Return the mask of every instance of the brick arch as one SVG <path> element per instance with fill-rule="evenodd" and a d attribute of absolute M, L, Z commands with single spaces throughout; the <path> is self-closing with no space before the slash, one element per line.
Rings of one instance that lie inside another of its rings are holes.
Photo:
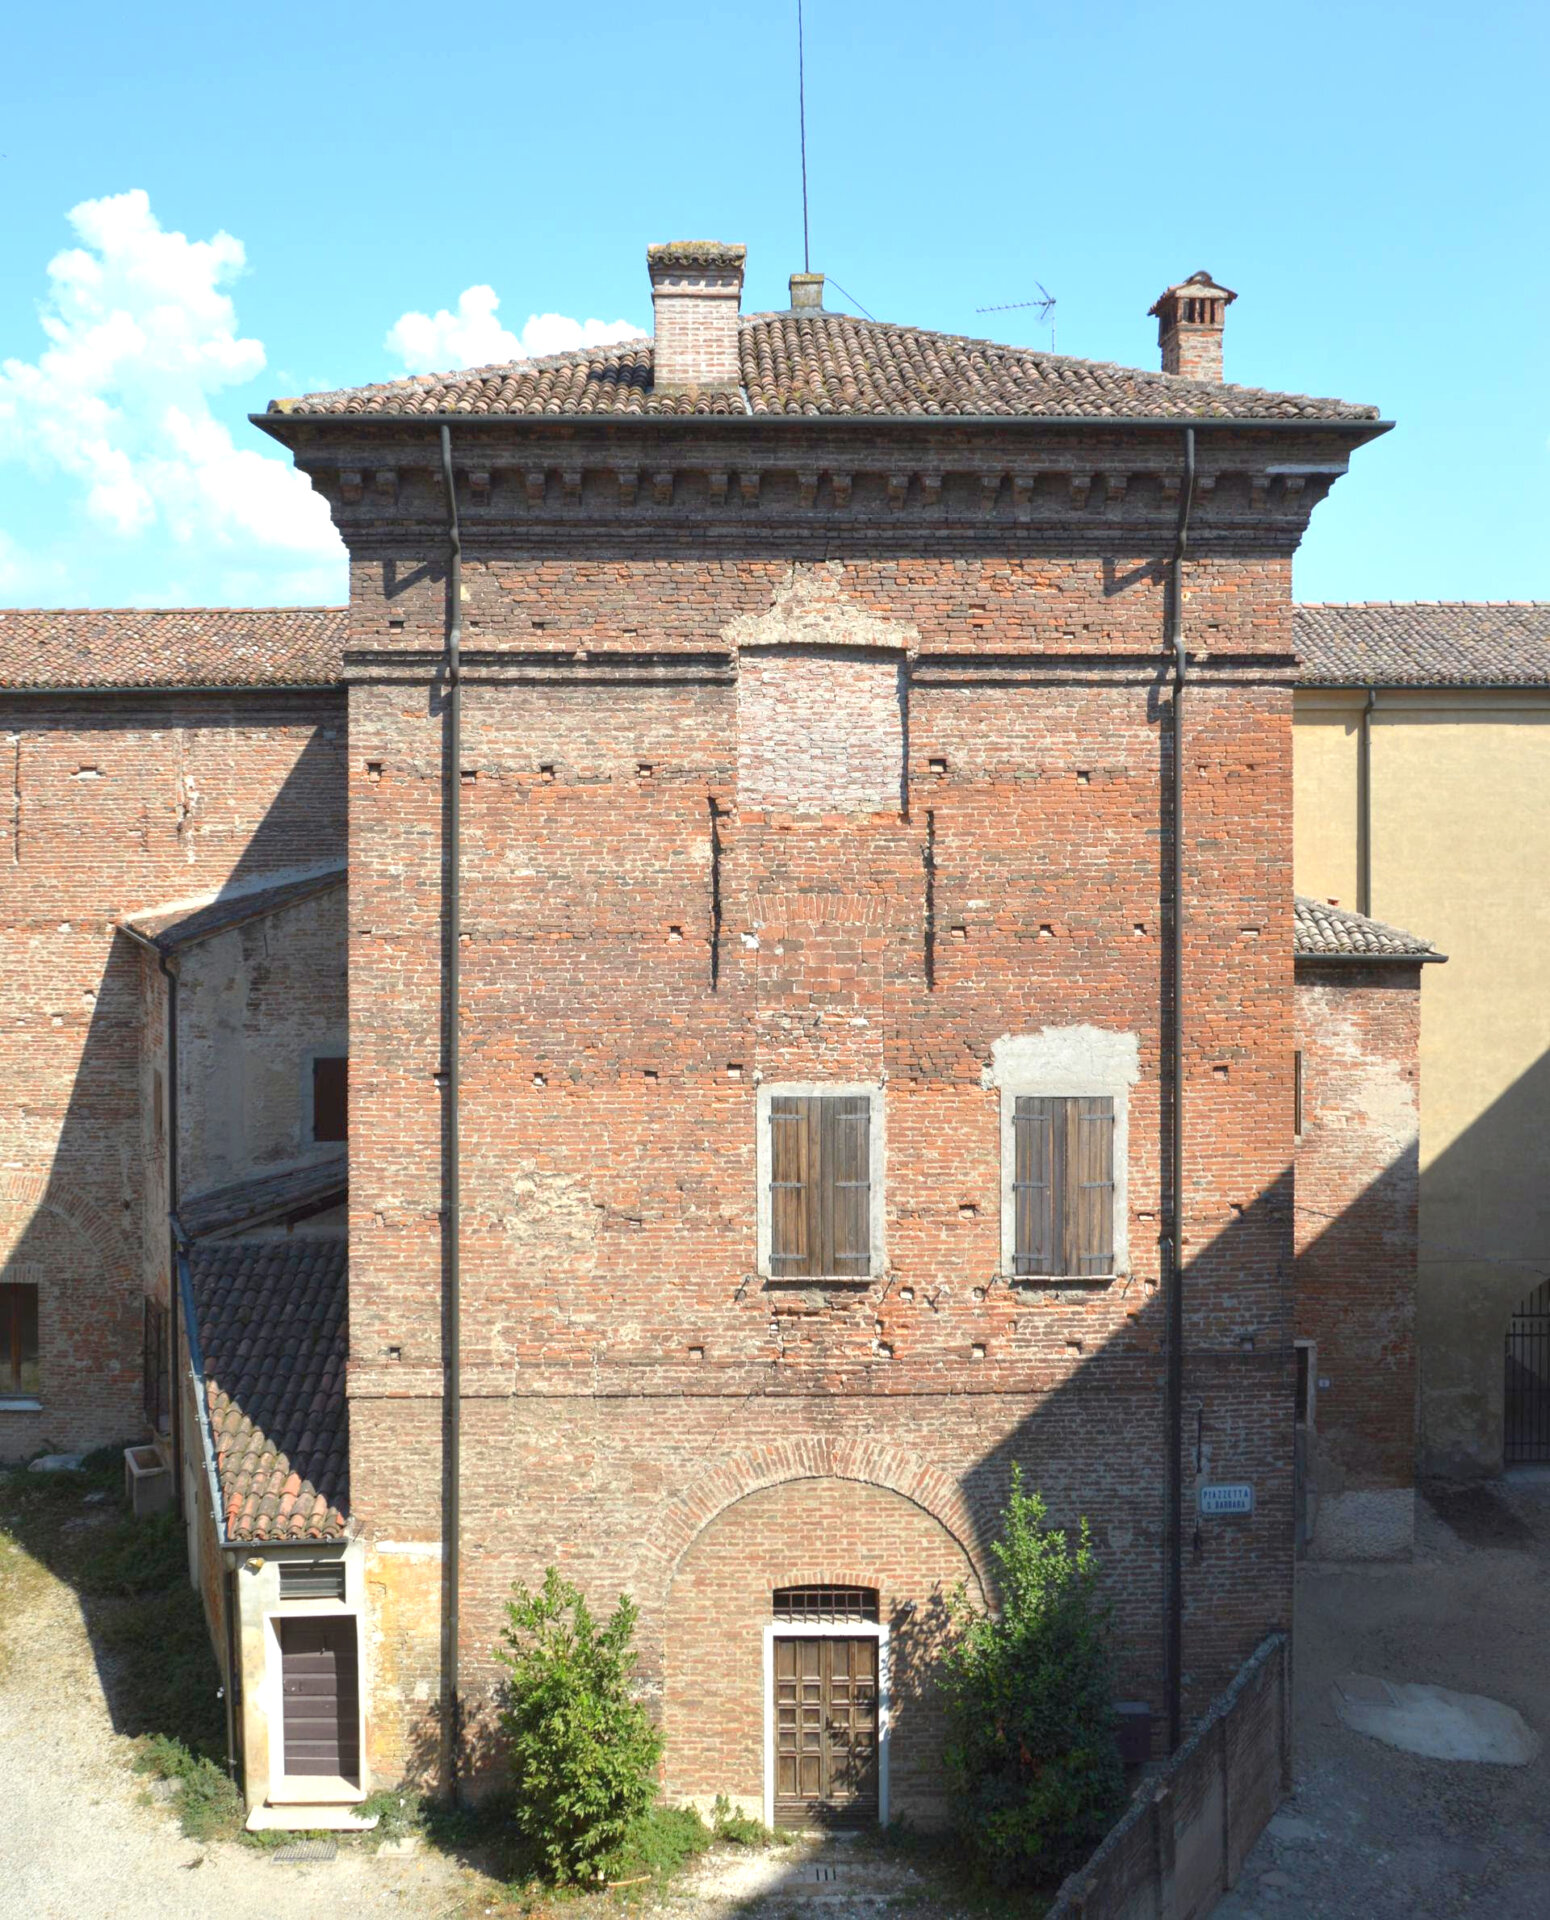
<path fill-rule="evenodd" d="M 919 1456 L 877 1441 L 810 1437 L 743 1450 L 709 1467 L 698 1475 L 693 1485 L 658 1508 L 637 1553 L 634 1593 L 643 1602 L 665 1603 L 684 1554 L 708 1525 L 728 1509 L 753 1494 L 790 1481 L 831 1478 L 875 1486 L 904 1498 L 942 1526 L 968 1559 L 983 1599 L 993 1588 L 978 1545 L 972 1517 L 955 1475 Z"/>
<path fill-rule="evenodd" d="M 119 1226 L 108 1215 L 89 1201 L 73 1197 L 66 1206 L 53 1194 L 55 1183 L 50 1175 L 11 1172 L 0 1176 L 0 1264 L 7 1258 L 38 1214 L 51 1214 L 95 1252 L 104 1271 L 126 1260 L 127 1252 Z M 27 1219 L 18 1218 L 23 1209 L 29 1209 Z"/>

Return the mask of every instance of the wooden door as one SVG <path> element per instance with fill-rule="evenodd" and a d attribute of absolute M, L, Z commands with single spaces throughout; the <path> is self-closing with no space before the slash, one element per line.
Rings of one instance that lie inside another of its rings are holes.
<path fill-rule="evenodd" d="M 788 1827 L 812 1821 L 838 1825 L 867 1823 L 878 1819 L 878 1644 L 875 1636 L 840 1637 L 776 1638 L 774 1668 L 776 1745 L 775 1824 Z"/>
<path fill-rule="evenodd" d="M 280 1623 L 283 1711 L 284 1770 L 288 1776 L 327 1776 L 359 1781 L 359 1701 L 355 1620 L 352 1615 L 321 1618 L 283 1619 Z"/>

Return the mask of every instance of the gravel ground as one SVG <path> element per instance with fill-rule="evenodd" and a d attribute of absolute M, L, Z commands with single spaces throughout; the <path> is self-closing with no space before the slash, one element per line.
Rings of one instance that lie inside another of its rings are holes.
<path fill-rule="evenodd" d="M 340 1915 L 408 1914 L 439 1918 L 464 1914 L 469 1882 L 455 1867 L 435 1855 L 388 1861 L 361 1847 L 343 1848 L 330 1864 L 288 1865 L 243 1844 L 202 1845 L 183 1838 L 174 1819 L 148 1799 L 144 1779 L 132 1771 L 128 1744 L 114 1733 L 78 1602 L 70 1588 L 12 1549 L 0 1549 L 0 1606 L 8 1642 L 0 1666 L 0 1912 L 42 1920 L 217 1920 L 339 1920 Z"/>
<path fill-rule="evenodd" d="M 1515 1707 L 1542 1737 L 1550 1734 L 1550 1487 L 1542 1483 L 1435 1492 L 1421 1507 L 1416 1558 L 1408 1566 L 1304 1568 L 1299 1580 L 1295 1644 L 1296 1790 L 1250 1856 L 1238 1888 L 1214 1910 L 1219 1920 L 1317 1920 L 1344 1915 L 1373 1920 L 1450 1920 L 1466 1914 L 1500 1920 L 1545 1920 L 1550 1914 L 1550 1751 L 1523 1768 L 1423 1760 L 1352 1732 L 1338 1722 L 1330 1696 L 1333 1680 L 1350 1671 L 1482 1694 Z"/>

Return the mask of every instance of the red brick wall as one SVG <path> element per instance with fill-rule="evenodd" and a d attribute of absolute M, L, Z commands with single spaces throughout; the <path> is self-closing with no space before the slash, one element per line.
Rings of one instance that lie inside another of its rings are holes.
<path fill-rule="evenodd" d="M 1089 1513 L 1117 1595 L 1124 1691 L 1161 1705 L 1162 1386 L 1158 1292 L 1164 704 L 1158 697 L 1162 570 L 1153 562 L 985 556 L 969 551 L 831 564 L 825 589 L 868 617 L 910 629 L 906 809 L 816 817 L 739 808 L 737 690 L 720 637 L 737 616 L 763 616 L 792 579 L 789 557 L 507 558 L 468 566 L 463 817 L 464 1662 L 471 1694 L 486 1685 L 504 1591 L 557 1559 L 603 1603 L 625 1586 L 641 1601 L 643 1673 L 661 1685 L 672 1558 L 656 1543 L 675 1505 L 715 1474 L 735 1499 L 767 1451 L 864 1444 L 893 1450 L 876 1484 L 923 1477 L 965 1508 L 969 1550 L 983 1556 L 1016 1458 L 1062 1522 Z M 1199 673 L 1187 724 L 1187 1469 L 1256 1483 L 1255 1517 L 1207 1523 L 1186 1556 L 1186 1696 L 1201 1705 L 1291 1607 L 1290 708 L 1286 684 L 1243 659 L 1281 656 L 1289 633 L 1286 560 L 1207 556 L 1190 571 L 1190 622 L 1202 645 L 1239 658 Z M 351 692 L 352 1474 L 357 1517 L 378 1533 L 436 1538 L 440 1524 L 436 1432 L 441 1313 L 439 1010 L 443 720 L 424 653 L 358 666 Z M 996 1038 L 1085 1023 L 1138 1036 L 1141 1080 L 1131 1093 L 1130 1275 L 1089 1293 L 1015 1294 L 999 1283 L 999 1106 L 981 1079 Z M 758 1078 L 886 1081 L 888 1277 L 854 1293 L 772 1292 L 755 1275 L 754 1109 Z M 408 555 L 356 565 L 353 622 L 359 644 L 391 650 L 439 645 L 445 586 Z M 480 661 L 481 648 L 543 658 Z"/>
<path fill-rule="evenodd" d="M 1329 1535 L 1339 1502 L 1349 1496 L 1408 1491 L 1413 1487 L 1417 1382 L 1414 1332 L 1417 1259 L 1420 973 L 1419 967 L 1300 964 L 1297 979 L 1297 1033 L 1303 1057 L 1303 1131 L 1296 1152 L 1297 1334 L 1316 1343 L 1315 1402 L 1309 1467 L 1311 1488 L 1323 1512 L 1315 1521 L 1314 1545 Z M 1379 1520 L 1379 1503 L 1367 1502 L 1374 1512 L 1330 1541 L 1330 1551 L 1359 1552 Z"/>
<path fill-rule="evenodd" d="M 42 1261 L 42 1413 L 0 1412 L 0 1457 L 19 1458 L 43 1446 L 89 1447 L 131 1435 L 141 1429 L 142 1258 L 152 1283 L 165 1287 L 166 1223 L 145 1218 L 142 1175 L 141 984 L 136 950 L 112 925 L 122 914 L 215 889 L 229 880 L 318 861 L 338 853 L 343 835 L 343 702 L 334 696 L 132 695 L 6 699 L 2 719 L 12 796 L 3 860 L 10 874 L 0 972 L 0 1071 L 8 1091 L 0 1116 L 0 1226 L 6 1258 Z"/>

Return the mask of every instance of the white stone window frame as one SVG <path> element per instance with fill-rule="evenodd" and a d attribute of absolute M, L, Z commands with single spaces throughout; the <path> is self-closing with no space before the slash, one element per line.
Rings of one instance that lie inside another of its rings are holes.
<path fill-rule="evenodd" d="M 848 1082 L 771 1081 L 759 1085 L 756 1098 L 757 1270 L 760 1278 L 781 1286 L 865 1287 L 885 1274 L 886 1176 L 885 1088 L 882 1082 Z M 783 1275 L 772 1272 L 773 1213 L 771 1187 L 773 1168 L 771 1104 L 775 1098 L 859 1097 L 869 1098 L 869 1267 L 867 1275 Z"/>
<path fill-rule="evenodd" d="M 775 1820 L 776 1758 L 776 1715 L 774 1693 L 775 1662 L 774 1647 L 777 1639 L 846 1638 L 875 1638 L 877 1645 L 878 1826 L 886 1830 L 890 1817 L 891 1678 L 888 1624 L 877 1622 L 802 1623 L 770 1621 L 763 1630 L 764 1742 L 763 1819 L 766 1827 L 773 1828 Z"/>
<path fill-rule="evenodd" d="M 1003 1035 L 993 1044 L 991 1061 L 982 1074 L 982 1086 L 1000 1092 L 1001 1278 L 1010 1285 L 1037 1287 L 1045 1279 L 1060 1285 L 1102 1287 L 1130 1275 L 1128 1169 L 1129 1090 L 1139 1079 L 1139 1041 L 1135 1033 L 1078 1025 L 1019 1035 Z M 1015 1144 L 1016 1103 L 1019 1097 L 1074 1098 L 1109 1098 L 1113 1104 L 1113 1273 L 1106 1275 L 1022 1275 L 1016 1273 Z"/>

